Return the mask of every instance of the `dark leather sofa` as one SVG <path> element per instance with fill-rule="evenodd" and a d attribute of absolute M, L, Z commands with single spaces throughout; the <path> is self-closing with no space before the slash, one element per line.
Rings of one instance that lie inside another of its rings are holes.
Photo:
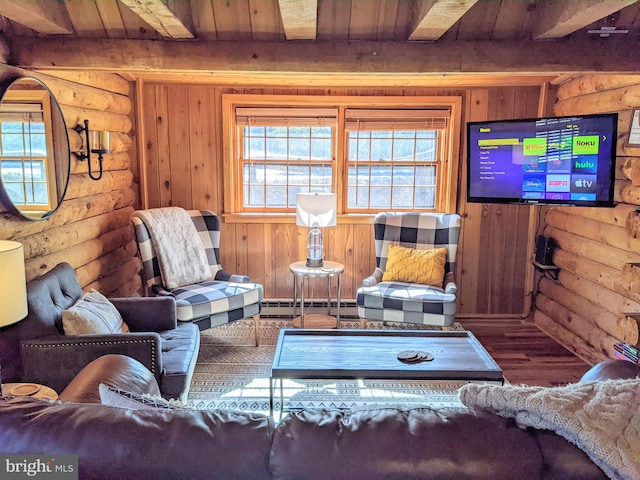
<path fill-rule="evenodd" d="M 123 334 L 64 335 L 62 323 L 62 310 L 69 308 L 82 296 L 82 290 L 72 267 L 67 263 L 60 263 L 49 272 L 27 283 L 28 316 L 20 322 L 0 330 L 0 361 L 3 382 L 17 382 L 26 381 L 44 384 L 60 393 L 90 361 L 107 354 L 122 354 L 136 359 L 152 372 L 159 386 L 162 396 L 166 398 L 186 399 L 199 352 L 200 338 L 198 327 L 190 323 L 177 322 L 175 299 L 171 297 L 150 297 L 115 298 L 109 299 L 119 311 L 131 332 Z"/>
<path fill-rule="evenodd" d="M 168 409 L 134 410 L 99 405 L 98 384 L 104 383 L 138 393 L 155 393 L 159 391 L 153 375 L 135 360 L 120 356 L 107 356 L 92 362 L 65 388 L 57 402 L 25 398 L 3 399 L 0 403 L 0 453 L 78 454 L 80 478 L 103 479 L 355 479 L 564 479 L 605 479 L 605 475 L 581 450 L 550 431 L 519 428 L 513 421 L 481 411 L 463 409 L 385 408 L 351 411 L 303 411 L 289 414 L 277 425 L 268 417 L 260 414 L 216 410 Z M 640 370 L 615 362 L 592 368 L 590 380 L 636 376 Z"/>

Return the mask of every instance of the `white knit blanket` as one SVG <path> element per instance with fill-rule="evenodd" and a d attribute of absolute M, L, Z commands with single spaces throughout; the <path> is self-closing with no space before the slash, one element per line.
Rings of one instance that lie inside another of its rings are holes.
<path fill-rule="evenodd" d="M 158 261 L 164 286 L 168 288 L 174 288 L 203 281 L 211 277 L 211 271 L 207 259 L 204 245 L 188 213 L 181 207 L 166 207 L 154 209 L 138 211 L 137 215 L 141 217 L 150 234 L 151 239 Z"/>
<path fill-rule="evenodd" d="M 487 410 L 504 417 L 514 418 L 519 425 L 554 431 L 581 449 L 612 479 L 640 479 L 640 379 L 570 384 L 566 386 L 549 388 L 505 385 L 466 384 L 460 391 L 460 399 L 466 406 Z"/>

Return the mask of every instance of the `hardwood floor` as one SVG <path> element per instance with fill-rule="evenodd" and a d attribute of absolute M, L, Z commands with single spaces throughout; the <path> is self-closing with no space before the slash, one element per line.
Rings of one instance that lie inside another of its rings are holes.
<path fill-rule="evenodd" d="M 531 320 L 511 319 L 481 320 L 470 319 L 458 321 L 462 326 L 473 333 L 484 346 L 503 370 L 505 378 L 512 384 L 521 384 L 541 386 L 558 386 L 577 381 L 591 366 L 574 355 L 536 327 Z"/>

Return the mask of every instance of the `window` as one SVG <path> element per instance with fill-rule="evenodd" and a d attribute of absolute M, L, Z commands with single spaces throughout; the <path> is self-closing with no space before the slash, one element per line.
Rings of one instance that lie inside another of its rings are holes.
<path fill-rule="evenodd" d="M 11 101 L 4 98 L 0 112 L 0 175 L 7 194 L 15 206 L 24 211 L 46 211 L 51 210 L 51 192 L 48 186 L 48 171 L 50 164 L 48 156 L 46 127 L 44 120 L 46 105 L 38 101 Z"/>
<path fill-rule="evenodd" d="M 443 140 L 449 115 L 449 110 L 426 110 L 420 109 L 408 110 L 382 109 L 378 110 L 346 109 L 347 149 L 347 211 L 412 210 L 436 210 L 438 180 L 443 154 Z"/>
<path fill-rule="evenodd" d="M 294 213 L 297 192 L 337 192 L 340 214 L 372 214 L 382 211 L 454 211 L 457 145 L 453 140 L 458 134 L 460 97 L 355 97 L 224 95 L 223 99 L 225 152 L 231 154 L 231 162 L 225 162 L 225 184 L 230 187 L 225 192 L 225 213 Z"/>
<path fill-rule="evenodd" d="M 335 154 L 335 129 L 338 109 L 257 108 L 237 108 L 236 113 L 236 123 L 241 140 L 241 146 L 238 165 L 241 171 L 242 187 L 241 203 L 242 211 L 278 211 L 294 209 L 296 204 L 296 193 L 313 191 L 332 192 Z"/>

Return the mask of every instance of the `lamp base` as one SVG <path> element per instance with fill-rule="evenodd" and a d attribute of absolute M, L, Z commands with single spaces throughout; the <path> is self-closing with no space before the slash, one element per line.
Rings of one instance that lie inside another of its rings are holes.
<path fill-rule="evenodd" d="M 306 262 L 306 266 L 315 268 L 324 266 L 323 265 L 323 263 L 322 259 L 315 259 L 307 258 Z"/>

